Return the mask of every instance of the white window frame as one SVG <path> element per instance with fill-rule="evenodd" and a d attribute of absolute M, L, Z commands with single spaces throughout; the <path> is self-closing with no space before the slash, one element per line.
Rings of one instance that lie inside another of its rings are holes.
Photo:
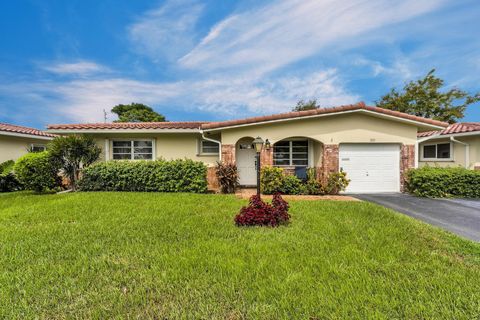
<path fill-rule="evenodd" d="M 422 144 L 421 147 L 421 157 L 420 161 L 429 162 L 442 162 L 440 161 L 450 162 L 454 160 L 453 153 L 453 144 L 452 142 L 444 141 L 445 142 L 441 142 Z M 448 158 L 437 158 L 437 145 L 439 145 L 440 144 L 449 144 L 450 148 L 450 157 Z M 425 158 L 424 155 L 424 148 L 427 146 L 435 146 L 435 157 L 433 158 Z"/>
<path fill-rule="evenodd" d="M 214 156 L 218 156 L 220 152 L 220 148 L 219 144 L 216 143 L 216 144 L 218 148 L 218 152 L 209 153 L 205 152 L 203 152 L 203 143 L 205 142 L 209 142 L 213 143 L 215 142 L 203 139 L 199 139 L 198 146 L 198 155 Z"/>
<path fill-rule="evenodd" d="M 111 159 L 117 161 L 127 160 L 132 161 L 152 161 L 156 159 L 156 143 L 155 139 L 135 138 L 114 138 L 116 139 L 111 139 L 109 144 L 111 152 Z M 152 158 L 150 159 L 135 159 L 134 156 L 135 155 L 134 150 L 134 141 L 150 141 L 152 144 Z M 114 159 L 114 148 L 113 143 L 116 141 L 121 141 L 125 142 L 126 141 L 130 142 L 131 154 L 130 159 Z"/>
<path fill-rule="evenodd" d="M 44 144 L 31 144 L 31 148 L 32 152 L 34 147 L 40 148 L 43 148 L 43 151 L 46 151 L 46 145 Z M 37 152 L 43 152 L 41 151 L 34 151 Z"/>
<path fill-rule="evenodd" d="M 312 145 L 309 139 L 296 138 L 292 138 L 290 139 L 286 139 L 278 141 L 276 142 L 283 142 L 288 141 L 289 143 L 289 164 L 287 165 L 276 165 L 275 162 L 275 149 L 273 149 L 273 162 L 275 167 L 310 167 L 311 165 L 311 155 Z M 292 143 L 294 141 L 307 141 L 307 158 L 305 159 L 294 159 L 297 160 L 307 160 L 307 164 L 305 165 L 294 165 L 293 162 L 293 154 L 292 149 L 293 151 Z M 273 145 L 272 148 L 275 148 L 275 145 Z M 287 159 L 282 159 L 285 160 Z"/>

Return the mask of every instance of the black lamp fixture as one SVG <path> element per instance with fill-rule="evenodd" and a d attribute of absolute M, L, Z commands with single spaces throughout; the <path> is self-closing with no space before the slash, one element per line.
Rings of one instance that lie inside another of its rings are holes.
<path fill-rule="evenodd" d="M 266 150 L 270 150 L 271 146 L 271 144 L 269 140 L 267 139 L 266 138 L 265 144 L 265 148 Z"/>
<path fill-rule="evenodd" d="M 254 145 L 256 153 L 256 159 L 257 179 L 257 195 L 260 196 L 260 172 L 261 168 L 260 159 L 260 154 L 263 147 L 264 143 L 263 139 L 260 137 L 255 138 L 252 143 Z"/>

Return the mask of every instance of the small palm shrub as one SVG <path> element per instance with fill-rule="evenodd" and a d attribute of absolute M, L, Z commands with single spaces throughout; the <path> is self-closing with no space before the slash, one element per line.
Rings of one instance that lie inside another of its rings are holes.
<path fill-rule="evenodd" d="M 216 169 L 216 174 L 221 190 L 221 192 L 226 194 L 230 193 L 234 193 L 239 183 L 239 177 L 237 167 L 234 163 L 223 163 L 217 162 Z"/>
<path fill-rule="evenodd" d="M 32 190 L 39 193 L 42 192 L 55 190 L 59 188 L 61 184 L 61 180 L 58 174 L 59 168 L 55 161 L 53 161 L 51 155 L 47 150 L 43 152 L 33 153 L 28 153 L 17 160 L 14 166 L 15 175 L 26 190 Z"/>
<path fill-rule="evenodd" d="M 237 226 L 267 226 L 276 227 L 289 221 L 290 217 L 288 213 L 289 205 L 279 194 L 275 194 L 272 201 L 272 204 L 265 203 L 258 195 L 254 195 L 250 198 L 248 207 L 243 207 L 234 219 Z"/>
<path fill-rule="evenodd" d="M 21 190 L 21 185 L 20 183 L 13 172 L 14 162 L 13 160 L 9 160 L 2 163 L 0 163 L 0 192 L 9 192 Z"/>
<path fill-rule="evenodd" d="M 305 184 L 306 194 L 313 195 L 318 195 L 322 194 L 322 186 L 320 182 L 317 178 L 317 173 L 315 168 L 308 168 L 307 171 L 307 180 Z"/>
<path fill-rule="evenodd" d="M 63 173 L 68 179 L 71 188 L 75 191 L 77 187 L 77 183 L 80 177 L 80 171 L 97 161 L 101 153 L 101 149 L 96 145 L 95 141 L 91 136 L 79 135 L 72 135 L 70 136 L 63 136 L 57 137 L 49 143 L 48 148 L 52 158 L 58 165 L 61 169 Z"/>
<path fill-rule="evenodd" d="M 12 172 L 15 162 L 12 160 L 8 160 L 0 164 L 0 174 L 5 173 Z"/>

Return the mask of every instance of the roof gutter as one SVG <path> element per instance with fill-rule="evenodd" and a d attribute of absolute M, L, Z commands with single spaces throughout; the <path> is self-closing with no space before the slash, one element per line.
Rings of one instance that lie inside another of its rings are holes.
<path fill-rule="evenodd" d="M 470 157 L 469 155 L 470 151 L 470 145 L 467 143 L 457 140 L 452 136 L 451 135 L 450 139 L 453 143 L 454 142 L 461 144 L 465 146 L 465 168 L 469 169 Z"/>
<path fill-rule="evenodd" d="M 219 162 L 223 161 L 222 160 L 222 155 L 221 148 L 222 150 L 222 145 L 221 141 L 210 138 L 205 137 L 204 131 L 201 129 L 200 128 L 200 132 L 202 136 L 202 139 L 216 143 L 219 145 Z"/>

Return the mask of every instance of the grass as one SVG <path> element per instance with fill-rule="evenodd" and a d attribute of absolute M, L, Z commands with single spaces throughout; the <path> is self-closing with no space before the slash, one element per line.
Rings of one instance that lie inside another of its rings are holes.
<path fill-rule="evenodd" d="M 246 201 L 229 196 L 181 194 L 126 193 L 83 193 L 39 196 L 22 193 L 0 195 L 0 318 L 46 318 L 50 319 L 81 318 L 234 319 L 407 318 L 411 319 L 430 318 L 471 319 L 480 317 L 480 245 L 460 238 L 376 205 L 358 202 L 306 201 L 291 202 L 292 224 L 278 228 L 238 228 L 233 225 L 233 216 Z"/>

